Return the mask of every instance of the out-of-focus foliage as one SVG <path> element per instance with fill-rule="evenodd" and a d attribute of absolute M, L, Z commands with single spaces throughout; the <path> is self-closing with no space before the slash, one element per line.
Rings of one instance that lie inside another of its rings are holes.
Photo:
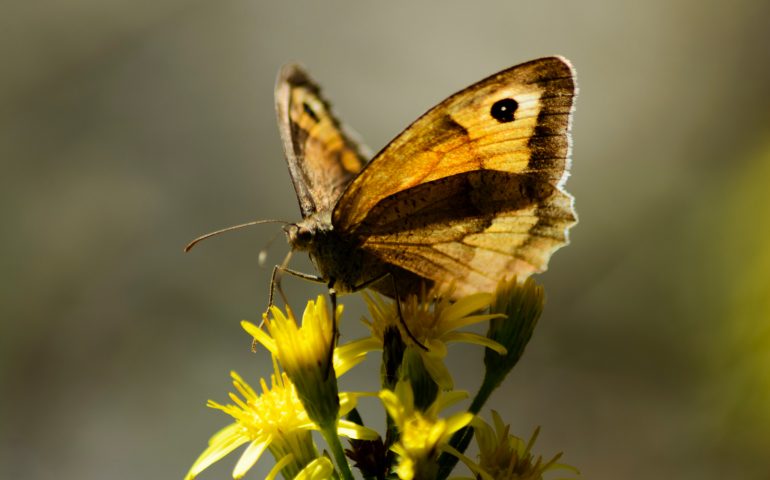
<path fill-rule="evenodd" d="M 732 439 L 727 446 L 731 454 L 745 462 L 770 450 L 770 187 L 770 143 L 765 142 L 746 154 L 746 163 L 724 187 L 725 204 L 715 222 L 721 218 L 725 223 L 713 248 L 714 258 L 718 260 L 724 276 L 717 281 L 724 288 L 721 294 L 724 301 L 716 304 L 714 314 L 719 317 L 713 341 L 713 356 L 708 363 L 716 383 L 706 383 L 706 395 L 714 410 L 714 422 L 718 430 Z"/>

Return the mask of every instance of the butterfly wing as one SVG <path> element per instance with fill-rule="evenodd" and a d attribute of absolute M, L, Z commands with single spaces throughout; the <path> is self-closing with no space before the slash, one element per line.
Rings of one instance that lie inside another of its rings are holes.
<path fill-rule="evenodd" d="M 355 138 L 355 134 L 342 125 L 332 113 L 329 104 L 323 97 L 318 86 L 301 67 L 293 63 L 281 69 L 276 83 L 275 96 L 279 128 L 290 173 L 304 219 L 319 211 L 331 210 L 344 189 L 365 163 L 365 148 Z"/>
<path fill-rule="evenodd" d="M 568 242 L 567 229 L 576 222 L 571 196 L 561 189 L 568 169 L 570 144 L 569 132 L 575 88 L 574 72 L 566 59 L 550 56 L 504 70 L 448 98 L 416 121 L 381 151 L 350 184 L 339 200 L 333 214 L 333 227 L 357 239 L 364 249 L 382 260 L 439 284 L 454 283 L 458 294 L 492 290 L 500 279 L 515 276 L 524 277 L 544 270 L 552 253 Z"/>

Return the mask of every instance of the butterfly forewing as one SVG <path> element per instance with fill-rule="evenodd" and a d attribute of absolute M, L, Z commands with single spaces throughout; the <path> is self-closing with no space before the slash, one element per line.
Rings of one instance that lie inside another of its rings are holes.
<path fill-rule="evenodd" d="M 355 139 L 355 135 L 340 123 L 332 113 L 329 104 L 322 96 L 319 87 L 299 65 L 291 64 L 283 67 L 277 80 L 275 96 L 279 128 L 291 176 L 304 219 L 317 212 L 331 210 L 347 185 L 362 168 L 365 162 L 365 148 Z"/>
<path fill-rule="evenodd" d="M 492 290 L 500 279 L 515 276 L 523 277 L 544 270 L 553 251 L 567 243 L 567 229 L 576 222 L 571 196 L 560 188 L 567 173 L 570 143 L 569 128 L 575 90 L 574 74 L 568 62 L 560 57 L 549 57 L 526 63 L 498 73 L 450 97 L 417 120 L 378 154 L 350 184 L 337 203 L 332 218 L 334 228 L 342 235 L 355 238 L 362 248 L 388 264 L 397 266 L 438 284 L 454 283 L 459 294 Z"/>

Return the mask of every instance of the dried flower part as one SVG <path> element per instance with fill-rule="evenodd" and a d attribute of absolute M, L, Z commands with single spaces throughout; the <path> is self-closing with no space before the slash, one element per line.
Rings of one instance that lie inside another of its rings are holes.
<path fill-rule="evenodd" d="M 510 426 L 505 424 L 497 412 L 493 410 L 492 413 L 494 428 L 478 417 L 474 420 L 473 424 L 479 449 L 479 465 L 495 480 L 542 480 L 545 472 L 561 469 L 570 471 L 575 474 L 579 475 L 579 471 L 569 465 L 557 463 L 562 454 L 558 453 L 548 461 L 544 461 L 541 455 L 536 457 L 532 454 L 532 449 L 539 433 L 539 427 L 534 431 L 529 441 L 525 442 L 520 438 L 509 433 Z"/>
<path fill-rule="evenodd" d="M 354 466 L 358 469 L 365 478 L 378 478 L 388 471 L 391 458 L 387 448 L 382 440 L 379 438 L 375 440 L 350 440 L 351 448 L 345 451 L 346 455 L 354 462 Z"/>

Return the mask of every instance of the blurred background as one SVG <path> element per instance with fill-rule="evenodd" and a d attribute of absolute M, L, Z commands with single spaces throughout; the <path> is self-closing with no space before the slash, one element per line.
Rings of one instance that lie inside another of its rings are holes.
<path fill-rule="evenodd" d="M 208 398 L 226 402 L 231 368 L 253 382 L 271 370 L 266 355 L 249 353 L 250 340 L 238 325 L 241 319 L 257 320 L 266 304 L 270 270 L 258 266 L 257 253 L 279 229 L 271 224 L 213 239 L 185 256 L 182 245 L 205 231 L 257 218 L 300 219 L 274 119 L 273 88 L 276 71 L 286 61 L 299 60 L 317 77 L 339 113 L 376 151 L 425 110 L 452 93 L 500 69 L 544 55 L 562 54 L 575 63 L 580 87 L 574 124 L 574 162 L 567 188 L 575 197 L 581 224 L 572 230 L 572 244 L 554 255 L 549 272 L 538 277 L 548 292 L 546 311 L 524 358 L 488 406 L 498 409 L 521 437 L 542 426 L 536 452 L 549 456 L 559 451 L 589 479 L 770 479 L 770 284 L 770 3 L 757 0 L 716 1 L 441 1 L 419 2 L 188 0 L 4 2 L 0 33 L 0 208 L 3 234 L 0 238 L 0 479 L 181 478 L 214 432 L 229 418 L 204 406 Z M 480 348 L 452 349 L 457 386 L 474 391 L 481 371 Z M 343 340 L 359 337 L 363 301 L 347 296 Z M 348 390 L 374 390 L 374 359 L 343 380 Z M 284 284 L 297 307 L 324 289 L 290 279 Z M 269 250 L 268 265 L 281 262 L 287 246 L 281 237 Z M 227 478 L 234 456 L 201 477 Z M 266 457 L 250 475 L 260 479 L 271 466 Z M 307 272 L 311 266 L 302 258 L 292 265 Z"/>

